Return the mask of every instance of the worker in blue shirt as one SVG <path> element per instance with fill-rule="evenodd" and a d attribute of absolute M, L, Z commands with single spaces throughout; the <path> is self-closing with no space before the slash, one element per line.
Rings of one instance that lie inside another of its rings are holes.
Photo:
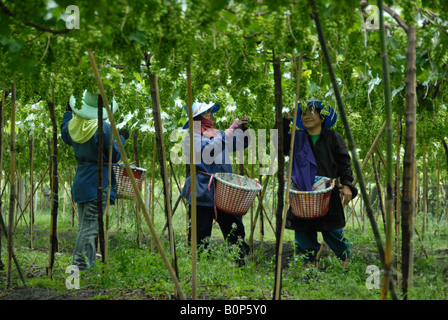
<path fill-rule="evenodd" d="M 197 240 L 200 251 L 207 246 L 211 234 L 214 218 L 219 225 L 224 238 L 228 243 L 239 246 L 239 254 L 235 261 L 240 265 L 244 265 L 244 258 L 249 252 L 250 248 L 244 240 L 245 230 L 241 216 L 227 213 L 214 206 L 214 190 L 213 175 L 218 172 L 233 173 L 229 153 L 247 148 L 250 142 L 250 135 L 244 133 L 248 120 L 244 117 L 240 122 L 237 118 L 227 130 L 219 130 L 214 127 L 212 114 L 220 109 L 219 104 L 194 103 L 192 107 L 194 122 L 194 134 L 196 177 L 197 229 Z M 191 206 L 191 176 L 188 176 L 181 195 L 188 200 Z M 190 139 L 188 133 L 184 140 L 184 154 L 188 165 L 190 162 Z M 183 128 L 187 129 L 189 125 L 188 121 Z"/>
<path fill-rule="evenodd" d="M 96 250 L 95 239 L 98 234 L 97 183 L 98 130 L 98 94 L 92 93 L 86 90 L 83 95 L 83 100 L 80 109 L 76 104 L 75 97 L 71 96 L 66 109 L 61 127 L 61 137 L 66 144 L 73 147 L 75 157 L 78 162 L 71 192 L 74 201 L 78 207 L 79 229 L 73 255 L 73 265 L 77 266 L 81 272 L 95 268 L 96 262 Z M 103 211 L 106 207 L 107 189 L 109 187 L 108 174 L 111 128 L 109 123 L 103 121 L 104 142 L 103 161 Z M 117 182 L 113 173 L 111 177 L 110 203 L 115 203 L 117 192 Z M 121 157 L 116 141 L 113 141 L 112 150 L 112 163 L 117 163 Z M 129 137 L 129 132 L 123 128 L 120 132 L 120 138 L 123 145 Z M 111 109 L 114 112 L 119 108 L 114 100 L 111 105 Z M 107 119 L 107 111 L 103 108 L 104 119 Z"/>

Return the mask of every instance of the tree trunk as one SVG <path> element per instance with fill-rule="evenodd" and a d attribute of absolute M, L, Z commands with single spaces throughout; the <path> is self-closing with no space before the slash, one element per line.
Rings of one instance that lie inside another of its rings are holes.
<path fill-rule="evenodd" d="M 407 64 L 407 73 L 405 81 L 406 87 L 406 99 L 405 120 L 406 125 L 405 138 L 405 151 L 403 163 L 403 182 L 402 213 L 402 272 L 403 278 L 402 285 L 402 289 L 405 299 L 407 299 L 408 289 L 412 284 L 413 272 L 413 249 L 412 240 L 414 223 L 415 209 L 415 181 L 416 161 L 415 157 L 416 141 L 416 34 L 415 25 L 409 27 L 407 34 L 408 36 L 408 44 L 406 52 Z"/>

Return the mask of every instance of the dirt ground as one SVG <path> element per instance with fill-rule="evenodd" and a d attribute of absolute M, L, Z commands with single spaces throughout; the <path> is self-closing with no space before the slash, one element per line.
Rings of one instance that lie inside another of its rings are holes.
<path fill-rule="evenodd" d="M 104 299 L 111 300 L 115 299 L 120 300 L 160 300 L 173 299 L 173 297 L 165 295 L 159 296 L 148 296 L 144 288 L 135 288 L 118 291 L 114 289 L 95 289 L 83 288 L 76 290 L 61 292 L 45 288 L 27 287 L 20 286 L 9 288 L 0 287 L 0 300 L 91 300 L 94 296 L 97 300 L 104 296 Z M 265 242 L 255 241 L 254 248 L 255 251 L 261 252 L 260 256 L 265 257 L 275 256 L 275 242 Z M 283 252 L 283 268 L 288 267 L 288 262 L 293 256 L 294 251 L 291 243 L 284 243 Z M 62 232 L 57 236 L 66 240 L 74 242 L 74 237 L 76 237 L 76 232 Z M 109 234 L 109 246 L 112 247 L 118 243 L 115 241 L 114 234 Z M 6 267 L 2 270 L 0 266 L 0 277 L 6 276 Z M 40 233 L 47 233 L 40 230 L 36 230 L 36 236 L 47 236 Z M 212 241 L 222 242 L 221 239 Z M 40 249 L 46 250 L 44 247 Z"/>

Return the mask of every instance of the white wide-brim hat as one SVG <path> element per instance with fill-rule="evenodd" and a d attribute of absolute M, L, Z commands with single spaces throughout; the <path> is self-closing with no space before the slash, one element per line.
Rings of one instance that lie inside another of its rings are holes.
<path fill-rule="evenodd" d="M 83 99 L 81 109 L 76 109 L 76 98 L 71 94 L 69 101 L 70 106 L 75 113 L 80 116 L 89 120 L 98 118 L 98 98 L 99 94 L 95 93 L 85 90 L 83 94 Z M 113 114 L 118 110 L 118 105 L 113 98 L 111 105 L 111 110 Z M 105 107 L 103 107 L 103 120 L 107 119 L 108 115 L 107 111 Z"/>
<path fill-rule="evenodd" d="M 205 112 L 210 109 L 211 109 L 212 114 L 216 112 L 220 109 L 220 105 L 213 103 L 202 103 L 197 102 L 193 103 L 192 108 L 193 118 L 194 118 Z M 188 129 L 189 125 L 188 119 L 186 123 L 183 127 L 183 129 Z M 184 104 L 184 108 L 186 111 L 188 116 L 188 106 Z"/>

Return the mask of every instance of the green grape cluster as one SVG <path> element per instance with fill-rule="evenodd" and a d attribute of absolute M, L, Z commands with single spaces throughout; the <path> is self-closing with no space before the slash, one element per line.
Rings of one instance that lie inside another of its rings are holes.
<path fill-rule="evenodd" d="M 417 15 L 418 11 L 422 6 L 422 1 L 420 0 L 402 0 L 401 2 L 400 0 L 400 5 L 402 8 L 402 15 L 405 21 L 409 26 L 411 25 L 415 25 L 417 20 Z"/>

